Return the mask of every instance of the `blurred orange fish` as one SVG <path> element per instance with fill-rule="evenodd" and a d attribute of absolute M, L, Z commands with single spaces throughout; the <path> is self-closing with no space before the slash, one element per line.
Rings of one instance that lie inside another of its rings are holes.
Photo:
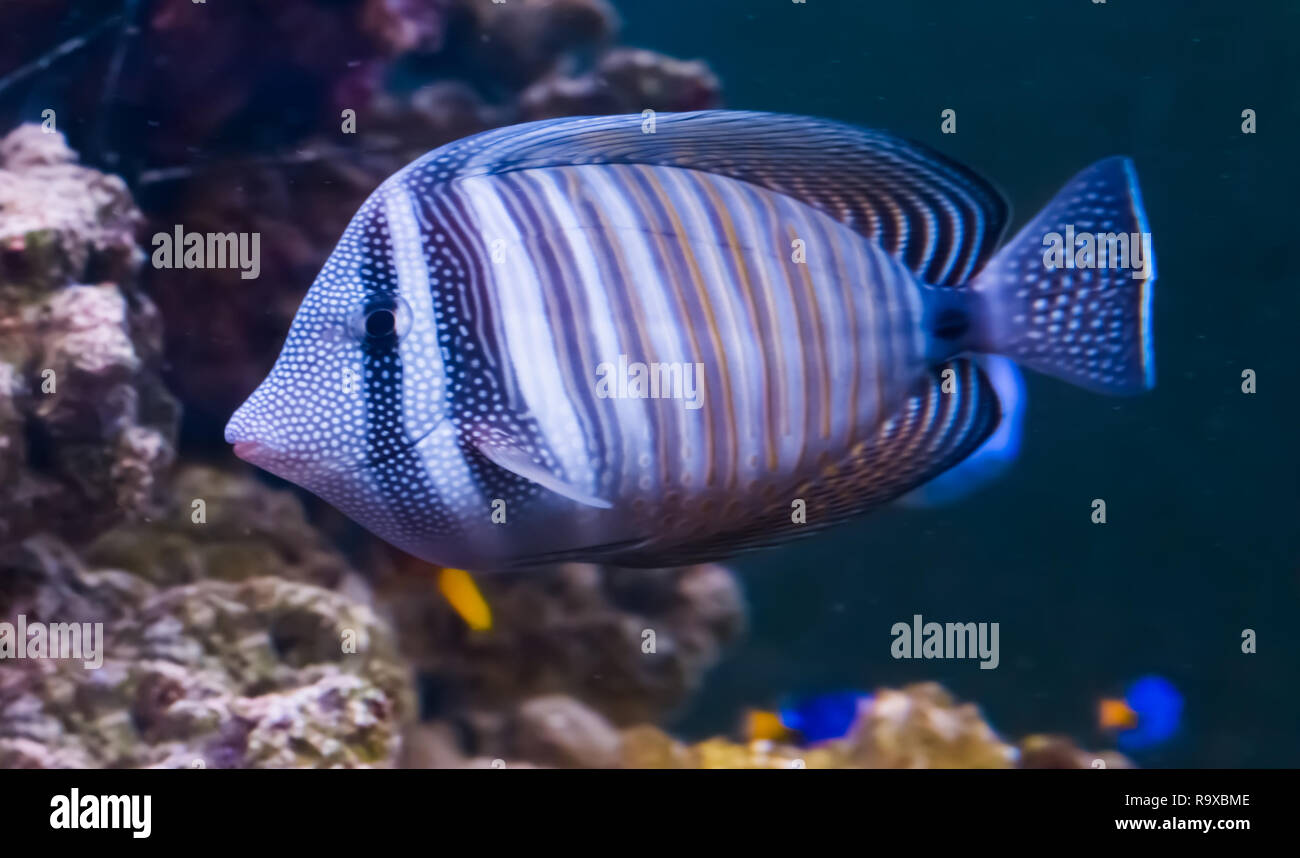
<path fill-rule="evenodd" d="M 444 567 L 440 569 L 438 580 L 439 591 L 451 606 L 470 628 L 477 631 L 484 631 L 492 628 L 492 617 L 490 608 L 470 574 L 464 570 Z"/>
<path fill-rule="evenodd" d="M 1138 715 L 1123 699 L 1104 699 L 1100 702 L 1099 711 L 1099 725 L 1105 729 L 1132 729 L 1138 725 Z"/>

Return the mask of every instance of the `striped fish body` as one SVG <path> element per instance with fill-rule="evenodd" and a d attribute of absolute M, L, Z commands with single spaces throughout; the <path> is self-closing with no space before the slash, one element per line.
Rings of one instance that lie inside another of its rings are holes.
<path fill-rule="evenodd" d="M 687 543 L 711 533 L 749 525 L 763 506 L 789 507 L 797 489 L 840 460 L 898 406 L 927 370 L 919 283 L 885 251 L 821 212 L 792 198 L 733 179 L 672 167 L 637 165 L 591 165 L 539 169 L 465 180 L 452 190 L 451 211 L 464 213 L 467 232 L 486 237 L 499 261 L 486 265 L 481 300 L 496 323 L 484 343 L 506 368 L 499 382 L 517 411 L 533 414 L 539 438 L 571 485 L 609 502 L 612 510 L 574 520 L 565 504 L 538 504 L 519 513 L 542 516 L 544 526 L 505 528 L 499 537 L 525 540 L 512 551 L 522 557 L 658 536 Z M 634 390 L 624 366 L 644 366 L 652 388 Z M 566 532 L 565 523 L 582 520 L 585 533 Z M 600 391 L 600 367 L 614 375 Z"/>
<path fill-rule="evenodd" d="M 435 151 L 385 182 L 359 211 L 303 303 L 278 364 L 226 429 L 239 455 L 311 489 L 402 549 L 445 565 L 484 569 L 576 559 L 642 565 L 692 562 L 806 535 L 967 466 L 1004 419 L 997 392 L 969 354 L 1004 352 L 1032 366 L 1099 389 L 1122 392 L 1149 384 L 1148 285 L 1084 276 L 1078 301 L 1061 299 L 1061 280 L 1029 269 L 1042 244 L 1025 233 L 990 261 L 1007 212 L 996 190 L 942 157 L 886 135 L 800 117 L 707 112 L 664 116 L 650 135 L 636 116 L 559 120 L 488 132 Z M 1117 197 L 1090 207 L 1087 216 L 1127 227 L 1142 220 L 1127 162 L 1113 158 L 1074 180 Z M 1108 331 L 1062 345 L 1041 305 L 1045 294 L 1084 323 L 1102 319 Z M 1080 188 L 1066 187 L 1072 201 L 1059 216 L 1079 214 Z"/>

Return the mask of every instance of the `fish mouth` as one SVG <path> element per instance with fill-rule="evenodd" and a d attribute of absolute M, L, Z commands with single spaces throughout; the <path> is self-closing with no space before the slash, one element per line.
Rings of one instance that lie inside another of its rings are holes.
<path fill-rule="evenodd" d="M 307 467 L 312 470 L 335 473 L 351 473 L 361 469 L 377 466 L 403 455 L 419 445 L 446 421 L 444 417 L 419 436 L 411 439 L 396 450 L 372 457 L 365 457 L 352 462 L 330 462 L 300 457 L 261 441 L 250 439 L 230 440 L 234 454 L 242 460 L 259 467 L 275 472 L 276 466 L 289 466 L 296 468 Z M 233 434 L 228 429 L 227 436 Z"/>
<path fill-rule="evenodd" d="M 286 450 L 268 442 L 247 436 L 233 427 L 233 420 L 226 430 L 226 439 L 236 457 L 250 464 L 292 481 L 317 471 L 330 470 L 328 462 L 323 462 Z"/>
<path fill-rule="evenodd" d="M 260 442 L 244 440 L 233 442 L 233 451 L 236 456 L 242 460 L 255 463 L 258 454 L 270 450 Z"/>
<path fill-rule="evenodd" d="M 321 463 L 301 458 L 263 442 L 255 440 L 240 440 L 232 442 L 232 449 L 236 457 L 255 466 L 292 480 L 291 474 L 296 476 L 305 468 L 309 470 L 316 470 Z"/>

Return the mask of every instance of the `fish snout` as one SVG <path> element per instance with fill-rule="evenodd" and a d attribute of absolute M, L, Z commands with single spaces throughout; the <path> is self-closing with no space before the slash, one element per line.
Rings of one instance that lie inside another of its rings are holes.
<path fill-rule="evenodd" d="M 262 467 L 266 467 L 284 457 L 284 445 L 277 442 L 277 434 L 275 429 L 260 417 L 261 411 L 255 407 L 251 399 L 235 411 L 225 428 L 224 435 L 226 442 L 232 445 L 234 454 L 243 460 Z"/>
<path fill-rule="evenodd" d="M 340 432 L 336 424 L 343 420 L 354 426 L 358 417 L 326 415 L 311 402 L 285 405 L 286 397 L 263 385 L 231 415 L 224 431 L 225 442 L 232 445 L 234 456 L 310 489 L 312 480 L 327 474 L 349 469 L 365 459 L 364 434 Z"/>

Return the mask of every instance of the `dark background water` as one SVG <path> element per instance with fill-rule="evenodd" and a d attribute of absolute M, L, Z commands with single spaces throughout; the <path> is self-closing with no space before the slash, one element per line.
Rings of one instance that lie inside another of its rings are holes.
<path fill-rule="evenodd" d="M 1077 170 L 1106 155 L 1127 154 L 1136 162 L 1160 265 L 1154 303 L 1158 387 L 1138 399 L 1107 399 L 1043 377 L 1028 377 L 1029 402 L 1023 455 L 1009 476 L 964 502 L 937 511 L 886 510 L 822 537 L 742 562 L 753 611 L 751 637 L 717 669 L 678 727 L 698 736 L 732 728 L 738 706 L 773 703 L 785 691 L 937 680 L 983 707 L 993 724 L 1009 735 L 1056 730 L 1097 744 L 1096 702 L 1145 672 L 1167 675 L 1186 694 L 1185 729 L 1177 741 L 1136 758 L 1148 766 L 1300 766 L 1300 587 L 1300 458 L 1294 444 L 1297 424 L 1295 214 L 1300 4 L 1285 2 L 1020 0 L 1016 2 L 828 2 L 657 0 L 619 3 L 629 43 L 709 61 L 724 83 L 727 106 L 825 116 L 885 129 L 926 143 L 984 173 L 1012 200 L 1015 231 Z M 929 620 L 1000 622 L 1002 665 L 983 671 L 973 661 L 895 661 L 889 653 L 891 625 L 917 613 Z M 1092 498 L 1107 500 L 1108 523 L 1090 523 Z M 957 111 L 957 134 L 940 134 L 940 111 Z M 1243 135 L 1241 111 L 1255 109 L 1259 133 Z M 1259 393 L 1242 394 L 1241 372 L 1258 373 Z M 1241 653 L 1241 632 L 1257 631 L 1258 653 Z"/>

